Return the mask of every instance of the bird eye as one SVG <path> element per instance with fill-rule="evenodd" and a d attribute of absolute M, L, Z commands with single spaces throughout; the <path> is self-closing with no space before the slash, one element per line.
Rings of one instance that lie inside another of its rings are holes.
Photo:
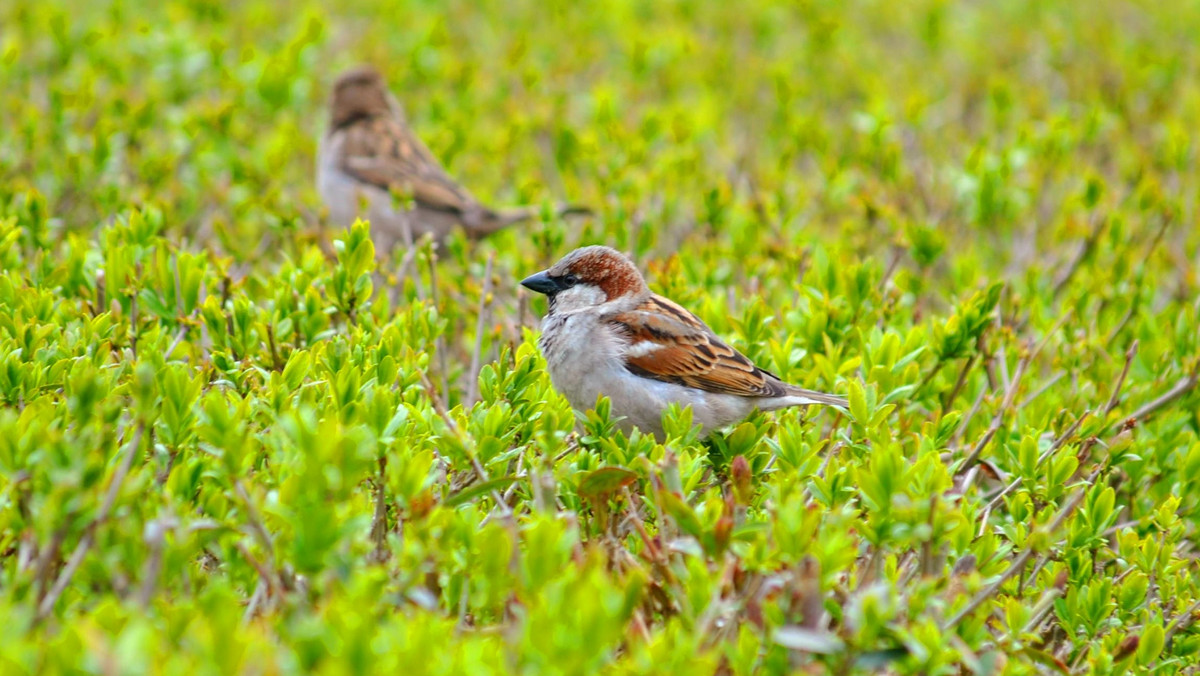
<path fill-rule="evenodd" d="M 577 276 L 573 274 L 568 274 L 562 278 L 561 283 L 564 288 L 569 288 L 575 286 L 579 280 Z"/>

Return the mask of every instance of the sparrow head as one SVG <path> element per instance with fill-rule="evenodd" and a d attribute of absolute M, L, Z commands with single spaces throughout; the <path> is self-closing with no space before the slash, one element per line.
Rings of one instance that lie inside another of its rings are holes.
<path fill-rule="evenodd" d="M 334 130 L 361 119 L 391 114 L 392 110 L 387 87 L 382 75 L 372 66 L 365 65 L 352 68 L 342 73 L 337 79 L 334 85 L 330 103 L 331 113 L 330 127 Z"/>
<path fill-rule="evenodd" d="M 568 311 L 597 305 L 624 297 L 640 296 L 648 291 L 645 281 L 635 266 L 625 256 L 613 249 L 602 246 L 589 246 L 573 251 L 550 268 L 522 280 L 521 285 L 548 297 L 551 311 Z"/>

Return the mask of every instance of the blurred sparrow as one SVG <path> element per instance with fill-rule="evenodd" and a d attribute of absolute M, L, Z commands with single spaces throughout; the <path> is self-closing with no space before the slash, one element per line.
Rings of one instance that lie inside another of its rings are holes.
<path fill-rule="evenodd" d="M 662 413 L 673 402 L 692 408 L 693 420 L 701 426 L 703 435 L 747 417 L 756 409 L 766 411 L 811 404 L 846 406 L 845 398 L 793 386 L 757 366 L 728 345 L 695 315 L 669 300 L 650 291 L 636 267 L 623 255 L 608 247 L 592 246 L 575 250 L 546 271 L 525 278 L 520 284 L 549 298 L 549 308 L 538 344 L 545 358 L 552 383 L 578 411 L 593 407 L 600 393 L 610 398 L 612 414 L 626 434 L 634 427 L 663 438 Z"/>
<path fill-rule="evenodd" d="M 346 227 L 360 216 L 368 218 L 378 255 L 385 256 L 396 246 L 411 244 L 430 232 L 438 244 L 444 241 L 454 227 L 461 226 L 472 240 L 482 238 L 510 225 L 537 216 L 536 206 L 497 210 L 483 205 L 447 174 L 423 143 L 412 133 L 395 98 L 391 95 L 381 74 L 371 66 L 360 66 L 344 72 L 336 81 L 330 101 L 330 120 L 318 152 L 317 187 L 334 223 Z M 559 215 L 590 213 L 582 207 L 559 207 Z"/>

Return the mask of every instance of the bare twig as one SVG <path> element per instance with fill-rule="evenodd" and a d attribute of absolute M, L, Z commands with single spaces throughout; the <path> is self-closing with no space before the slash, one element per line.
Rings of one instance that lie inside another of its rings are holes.
<path fill-rule="evenodd" d="M 987 388 L 982 387 L 971 408 L 961 422 L 952 439 L 952 445 L 958 445 L 964 436 L 969 424 L 979 410 L 985 397 L 988 392 Z"/>
<path fill-rule="evenodd" d="M 1196 369 L 1191 374 L 1181 379 L 1167 392 L 1150 402 L 1144 405 L 1128 416 L 1128 418 L 1141 421 L 1184 395 L 1196 386 L 1200 375 Z"/>
<path fill-rule="evenodd" d="M 1164 643 L 1165 649 L 1170 650 L 1174 636 L 1180 631 L 1189 628 L 1195 621 L 1197 612 L 1200 612 L 1200 600 L 1197 600 L 1172 620 L 1169 624 L 1164 635 Z"/>
<path fill-rule="evenodd" d="M 374 512 L 370 532 L 370 539 L 376 547 L 371 555 L 374 562 L 382 563 L 389 558 L 391 552 L 387 549 L 386 542 L 388 528 L 387 519 L 386 476 L 387 456 L 382 454 L 378 459 L 378 476 L 375 483 L 375 499 Z"/>
<path fill-rule="evenodd" d="M 449 415 L 447 407 L 445 403 L 438 394 L 436 389 L 426 373 L 422 371 L 421 374 L 422 383 L 431 402 L 435 411 L 438 415 L 457 436 L 458 430 L 457 425 Z"/>
<path fill-rule="evenodd" d="M 452 433 L 456 435 L 463 443 L 464 452 L 468 457 L 479 480 L 486 483 L 489 479 L 486 471 L 476 455 L 467 446 L 466 441 L 458 427 L 450 416 L 443 402 L 437 397 L 432 384 L 425 372 L 421 373 L 422 380 L 436 412 L 448 426 Z M 491 495 L 498 506 L 502 506 L 504 516 L 512 515 L 512 511 L 504 500 L 502 495 L 496 490 L 492 490 Z"/>
<path fill-rule="evenodd" d="M 967 377 L 977 358 L 977 355 L 971 355 L 964 364 L 952 389 L 943 401 L 942 406 L 943 413 L 948 410 L 950 406 L 955 400 L 965 384 Z"/>
<path fill-rule="evenodd" d="M 1036 549 L 1030 547 L 1021 552 L 1006 571 L 994 582 L 974 597 L 965 606 L 943 625 L 942 630 L 948 630 L 954 627 L 966 617 L 977 609 L 986 601 L 997 593 L 1007 581 L 1024 569 L 1025 565 L 1034 554 Z M 1050 533 L 1057 531 L 1083 500 L 1087 494 L 1088 490 L 1082 489 L 1077 491 L 1059 513 L 1046 530 Z M 1103 468 L 1101 467 L 1091 474 L 1086 483 L 1092 486 Z"/>
<path fill-rule="evenodd" d="M 251 500 L 240 479 L 234 479 L 234 485 L 235 491 L 245 506 L 250 527 L 268 555 L 272 564 L 274 563 L 273 542 L 256 507 Z"/>
<path fill-rule="evenodd" d="M 269 583 L 260 575 L 254 591 L 248 603 L 242 619 L 243 624 L 248 623 L 256 614 L 264 596 L 268 593 Z"/>
<path fill-rule="evenodd" d="M 1119 401 L 1119 396 L 1121 389 L 1129 371 L 1131 363 L 1138 350 L 1139 342 L 1135 339 L 1126 352 L 1124 364 L 1122 371 L 1116 381 L 1107 403 L 1103 411 L 1103 415 L 1107 416 L 1117 405 Z"/>
<path fill-rule="evenodd" d="M 645 521 L 640 509 L 627 485 L 622 491 L 630 510 L 628 521 L 638 533 L 639 537 L 642 541 L 646 554 L 668 583 L 674 581 L 675 577 L 661 548 L 654 539 L 650 537 L 644 527 Z"/>
<path fill-rule="evenodd" d="M 944 364 L 942 361 L 938 361 L 933 367 L 918 384 L 914 391 L 914 394 L 919 393 L 940 371 Z"/>
<path fill-rule="evenodd" d="M 150 553 L 145 564 L 140 588 L 138 594 L 138 602 L 143 606 L 148 606 L 153 598 L 161 574 L 165 534 L 168 524 L 157 518 L 147 524 L 145 530 L 145 540 Z"/>
<path fill-rule="evenodd" d="M 444 332 L 439 332 L 435 339 L 435 352 L 438 360 L 442 392 L 444 397 L 449 397 L 449 369 L 447 357 L 447 347 Z M 444 312 L 441 306 L 437 270 L 437 253 L 431 249 L 428 259 L 430 279 L 430 299 L 439 312 Z"/>
<path fill-rule="evenodd" d="M 997 411 L 988 430 L 959 467 L 956 473 L 961 473 L 973 466 L 978 460 L 984 449 L 998 431 L 1005 415 L 1012 406 L 1015 395 L 1023 376 L 1030 365 L 1042 350 L 1051 338 L 1073 314 L 1073 309 L 1068 309 L 1034 347 L 1019 359 L 1015 372 L 1011 380 L 1005 379 L 1007 386 L 1003 402 Z M 965 494 L 966 485 L 962 490 Z"/>
<path fill-rule="evenodd" d="M 270 591 L 274 589 L 277 582 L 275 576 L 267 565 L 252 554 L 244 541 L 240 540 L 236 543 L 236 547 L 246 560 L 256 571 L 259 575 L 261 580 L 267 585 Z"/>
<path fill-rule="evenodd" d="M 1068 429 L 1055 440 L 1051 447 L 1041 454 L 1038 460 L 1039 466 L 1044 462 L 1075 434 L 1090 413 L 1085 411 Z M 989 501 L 980 519 L 980 535 L 986 526 L 990 513 L 999 505 L 1004 496 L 1019 486 L 1022 480 L 1020 477 L 1003 487 L 996 496 Z"/>
<path fill-rule="evenodd" d="M 1077 271 L 1086 257 L 1094 248 L 1107 223 L 1107 218 L 1098 218 L 1087 238 L 1083 241 L 1070 261 L 1065 267 L 1056 280 L 1052 289 L 1052 297 L 1057 298 L 1067 284 Z"/>
<path fill-rule="evenodd" d="M 879 284 L 880 291 L 885 290 L 892 277 L 897 269 L 905 251 L 904 247 L 896 246 L 892 246 L 893 254 L 886 270 Z"/>
<path fill-rule="evenodd" d="M 133 459 L 137 455 L 143 433 L 143 426 L 139 423 L 132 439 L 126 447 L 126 454 L 113 477 L 99 510 L 94 518 L 87 526 L 67 565 L 57 578 L 50 591 L 38 606 L 35 622 L 40 622 L 52 611 L 57 601 L 66 588 L 94 542 L 96 530 L 106 521 L 118 496 L 121 487 L 131 467 Z"/>
<path fill-rule="evenodd" d="M 182 340 L 188 331 L 188 327 L 185 325 L 180 327 L 173 338 L 173 341 L 165 352 L 162 357 L 164 361 L 168 360 L 178 345 Z"/>
<path fill-rule="evenodd" d="M 983 451 L 998 431 L 1005 414 L 1011 406 L 1015 393 L 1029 361 L 1027 358 L 1022 358 L 1018 363 L 1016 371 L 1007 388 L 1003 402 L 995 414 L 987 431 L 960 465 L 956 473 L 962 473 L 971 468 L 977 462 Z M 965 486 L 963 492 L 966 493 Z"/>
<path fill-rule="evenodd" d="M 1052 386 L 1056 384 L 1065 376 L 1065 372 L 1060 371 L 1029 395 L 1017 405 L 1017 409 L 1024 409 Z"/>
<path fill-rule="evenodd" d="M 481 367 L 481 358 L 483 335 L 491 315 L 492 301 L 492 279 L 495 254 L 490 251 L 487 260 L 477 319 L 475 341 L 469 371 L 468 393 L 464 403 L 464 408 L 470 408 L 477 401 L 479 394 L 478 378 Z"/>
<path fill-rule="evenodd" d="M 513 482 L 504 492 L 502 496 L 502 503 L 507 506 L 512 497 L 521 484 L 520 479 L 525 478 L 529 478 L 529 472 L 523 471 L 525 456 L 524 448 L 519 455 L 514 475 L 518 480 Z M 498 512 L 497 510 L 501 509 L 500 505 L 496 505 L 480 523 L 478 528 L 481 528 L 489 522 Z"/>
<path fill-rule="evenodd" d="M 1106 346 L 1110 346 L 1136 314 L 1139 307 L 1138 299 L 1144 276 L 1139 275 L 1135 291 L 1130 296 L 1130 304 L 1127 312 L 1109 334 L 1106 340 Z M 1141 264 L 1137 269 L 1145 271 L 1155 250 L 1161 242 L 1166 232 L 1173 220 L 1171 216 L 1167 215 L 1163 219 L 1162 223 L 1142 258 Z"/>
<path fill-rule="evenodd" d="M 409 267 L 412 266 L 416 256 L 424 244 L 424 237 L 417 243 L 412 242 L 411 234 L 409 234 L 406 244 L 407 248 L 403 256 L 397 269 L 396 277 L 398 281 L 398 286 L 403 284 L 403 280 L 409 277 Z M 418 298 L 423 300 L 426 296 L 419 272 L 415 270 L 412 273 L 412 278 Z M 409 232 L 407 225 L 407 219 L 404 219 L 405 227 L 405 232 Z"/>

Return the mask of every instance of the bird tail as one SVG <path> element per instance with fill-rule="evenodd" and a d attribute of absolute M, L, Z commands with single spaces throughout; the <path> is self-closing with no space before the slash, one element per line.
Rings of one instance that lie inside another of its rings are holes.
<path fill-rule="evenodd" d="M 526 206 L 503 209 L 496 212 L 496 217 L 507 225 L 538 217 L 543 209 L 535 204 Z M 593 210 L 588 206 L 559 203 L 554 206 L 553 217 L 588 216 L 593 215 Z"/>
<path fill-rule="evenodd" d="M 468 235 L 476 239 L 480 239 L 510 226 L 538 217 L 541 213 L 541 207 L 532 205 L 502 209 L 490 210 L 475 224 L 464 223 Z M 557 204 L 554 213 L 555 217 L 589 216 L 595 213 L 589 208 L 581 205 Z"/>
<path fill-rule="evenodd" d="M 561 217 L 580 216 L 593 216 L 595 212 L 589 207 L 582 205 L 561 204 L 556 207 L 557 211 L 557 216 Z"/>
<path fill-rule="evenodd" d="M 794 397 L 806 400 L 802 402 L 797 402 L 798 405 L 827 405 L 842 408 L 848 408 L 848 402 L 846 398 L 841 396 L 797 387 L 789 387 L 787 391 L 788 396 Z"/>

